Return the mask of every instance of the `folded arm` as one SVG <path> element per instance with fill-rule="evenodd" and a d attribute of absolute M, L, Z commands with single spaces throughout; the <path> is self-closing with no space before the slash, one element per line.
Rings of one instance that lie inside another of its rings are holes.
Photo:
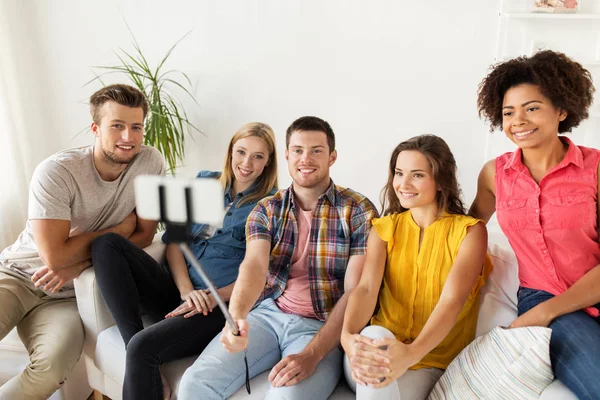
<path fill-rule="evenodd" d="M 32 219 L 31 224 L 34 237 L 41 259 L 50 270 L 57 271 L 75 265 L 91 258 L 91 245 L 94 239 L 103 234 L 113 232 L 128 238 L 135 232 L 137 223 L 137 218 L 133 212 L 120 223 L 110 228 L 81 234 L 70 237 L 71 222 L 66 220 L 48 219 Z M 141 244 L 150 243 L 152 239 L 148 230 L 150 222 L 144 221 L 140 225 L 140 230 L 135 239 Z M 155 226 L 156 222 L 151 222 Z"/>

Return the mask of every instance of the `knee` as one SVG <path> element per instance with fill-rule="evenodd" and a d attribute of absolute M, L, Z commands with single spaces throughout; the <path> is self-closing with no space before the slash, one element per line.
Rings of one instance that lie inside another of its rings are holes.
<path fill-rule="evenodd" d="M 389 338 L 395 338 L 394 334 L 388 329 L 381 326 L 375 325 L 371 325 L 366 327 L 362 330 L 360 334 L 367 337 L 372 339 Z"/>
<path fill-rule="evenodd" d="M 32 373 L 39 376 L 40 382 L 39 381 L 40 386 L 57 387 L 66 379 L 67 375 L 71 372 L 78 361 L 81 354 L 81 349 L 78 350 L 70 350 L 62 352 L 53 352 L 49 354 L 40 354 L 39 357 L 33 358 L 32 356 L 31 364 L 27 367 Z"/>
<path fill-rule="evenodd" d="M 192 364 L 184 373 L 179 383 L 178 396 L 178 400 L 188 400 L 200 398 L 205 399 L 220 399 L 221 397 L 210 385 L 206 385 L 201 375 L 197 373 L 196 369 L 194 368 L 196 364 Z"/>
<path fill-rule="evenodd" d="M 148 329 L 143 329 L 132 337 L 126 347 L 126 356 L 127 364 L 129 365 L 133 363 L 147 362 L 153 360 L 158 360 L 152 349 L 153 348 L 152 341 L 153 339 L 151 334 L 148 334 Z"/>
<path fill-rule="evenodd" d="M 122 243 L 127 240 L 122 236 L 116 233 L 110 232 L 111 233 L 106 233 L 96 238 L 92 243 L 91 247 L 92 251 L 92 255 L 97 252 L 103 252 L 107 250 L 116 248 Z"/>

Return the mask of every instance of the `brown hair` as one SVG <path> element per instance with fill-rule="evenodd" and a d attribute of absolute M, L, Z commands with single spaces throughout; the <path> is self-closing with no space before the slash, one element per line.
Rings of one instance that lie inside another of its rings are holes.
<path fill-rule="evenodd" d="M 335 135 L 329 123 L 320 118 L 313 116 L 305 116 L 297 119 L 287 128 L 286 135 L 286 149 L 289 148 L 290 136 L 296 131 L 321 131 L 326 135 L 330 154 L 335 150 Z"/>
<path fill-rule="evenodd" d="M 393 187 L 393 181 L 395 174 L 396 162 L 399 155 L 402 151 L 418 151 L 426 157 L 431 166 L 434 180 L 440 189 L 437 194 L 436 198 L 439 212 L 446 211 L 452 214 L 466 215 L 464 204 L 460 198 L 461 192 L 456 175 L 457 171 L 457 167 L 455 159 L 448 145 L 442 138 L 429 134 L 414 137 L 399 144 L 392 153 L 389 165 L 389 169 L 388 180 L 381 193 L 382 209 L 384 215 L 403 212 L 408 209 L 402 207 Z"/>
<path fill-rule="evenodd" d="M 266 143 L 268 150 L 268 160 L 262 173 L 257 179 L 255 191 L 242 199 L 237 203 L 238 207 L 245 203 L 258 200 L 268 195 L 273 189 L 277 189 L 278 185 L 277 178 L 277 158 L 275 144 L 275 135 L 271 127 L 265 123 L 255 122 L 251 122 L 245 124 L 234 134 L 229 143 L 222 173 L 220 179 L 223 188 L 231 187 L 235 179 L 235 176 L 231 166 L 232 158 L 233 145 L 241 139 L 254 136 L 260 138 Z"/>
<path fill-rule="evenodd" d="M 123 84 L 115 84 L 104 87 L 90 96 L 90 111 L 93 120 L 98 126 L 102 118 L 102 106 L 109 101 L 114 101 L 121 105 L 133 108 L 142 108 L 144 120 L 149 110 L 149 106 L 145 95 L 138 88 Z"/>
<path fill-rule="evenodd" d="M 590 72 L 581 65 L 562 53 L 549 50 L 543 50 L 530 57 L 520 57 L 494 65 L 487 77 L 483 79 L 479 86 L 478 97 L 478 107 L 479 115 L 489 121 L 491 131 L 502 127 L 502 107 L 505 93 L 513 87 L 523 84 L 532 84 L 538 86 L 542 94 L 551 100 L 552 105 L 567 112 L 567 117 L 559 123 L 558 129 L 559 133 L 569 132 L 582 121 L 588 118 L 588 110 L 593 101 L 593 94 L 595 90 Z"/>

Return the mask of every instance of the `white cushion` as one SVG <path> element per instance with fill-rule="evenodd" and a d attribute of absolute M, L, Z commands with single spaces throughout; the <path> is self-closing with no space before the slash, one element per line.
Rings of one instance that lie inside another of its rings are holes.
<path fill-rule="evenodd" d="M 113 381 L 122 386 L 124 379 L 126 359 L 125 348 L 124 343 L 116 325 L 102 331 L 98 337 L 95 358 L 98 368 Z M 167 363 L 162 366 L 161 370 L 169 383 L 173 392 L 177 393 L 179 382 L 184 372 L 195 360 L 198 356 L 193 356 Z M 150 325 L 149 321 L 144 316 L 144 326 Z M 176 400 L 176 395 L 171 398 Z"/>
<path fill-rule="evenodd" d="M 487 333 L 492 329 L 498 326 L 509 326 L 517 317 L 517 291 L 519 287 L 518 268 L 516 257 L 512 251 L 508 248 L 497 244 L 492 244 L 488 246 L 488 253 L 493 264 L 493 269 L 480 293 L 480 305 L 476 335 L 477 336 Z"/>
<path fill-rule="evenodd" d="M 486 335 L 479 337 L 462 351 L 452 362 L 429 396 L 430 400 L 453 399 L 461 400 L 492 399 L 513 399 L 517 400 L 538 399 L 542 392 L 554 379 L 550 362 L 549 347 L 551 329 L 542 327 L 526 327 L 511 329 L 496 328 Z"/>
<path fill-rule="evenodd" d="M 577 396 L 560 381 L 556 378 L 551 384 L 546 387 L 540 396 L 540 400 L 578 400 Z"/>

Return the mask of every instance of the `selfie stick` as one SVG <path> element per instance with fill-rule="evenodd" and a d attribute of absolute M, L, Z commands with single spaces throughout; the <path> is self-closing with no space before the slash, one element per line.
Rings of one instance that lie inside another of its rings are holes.
<path fill-rule="evenodd" d="M 174 223 L 167 219 L 165 185 L 158 185 L 159 193 L 160 215 L 161 221 L 165 223 L 165 228 L 168 233 L 167 242 L 178 244 L 183 254 L 190 264 L 197 272 L 213 296 L 222 312 L 227 322 L 231 327 L 234 335 L 239 337 L 240 333 L 237 325 L 228 310 L 227 306 L 218 293 L 216 288 L 205 272 L 197 259 L 192 252 L 187 244 L 191 237 L 191 225 L 193 220 L 192 205 L 192 191 L 190 187 L 185 187 L 185 202 L 187 222 L 183 223 Z M 246 381 L 245 383 L 248 394 L 251 394 L 249 372 L 247 357 L 247 348 L 244 354 L 244 359 L 246 371 Z"/>
<path fill-rule="evenodd" d="M 159 185 L 159 199 L 161 220 L 165 223 L 167 233 L 168 243 L 174 243 L 178 244 L 183 254 L 190 264 L 198 273 L 205 284 L 215 299 L 225 318 L 232 328 L 234 335 L 239 336 L 239 330 L 234 320 L 228 310 L 227 306 L 218 293 L 216 288 L 210 279 L 206 274 L 199 262 L 192 252 L 187 244 L 191 237 L 191 224 L 193 220 L 192 205 L 192 195 L 191 188 L 185 187 L 185 195 L 187 223 L 175 223 L 171 222 L 167 219 L 165 185 Z"/>

